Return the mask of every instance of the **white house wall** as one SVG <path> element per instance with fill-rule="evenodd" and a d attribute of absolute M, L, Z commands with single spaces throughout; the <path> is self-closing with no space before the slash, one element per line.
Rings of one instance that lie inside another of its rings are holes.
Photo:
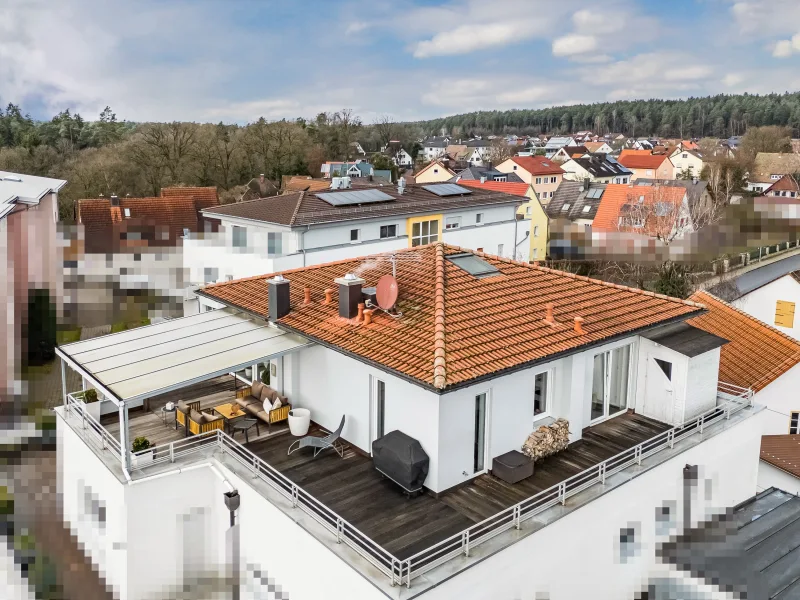
<path fill-rule="evenodd" d="M 424 485 L 434 491 L 440 491 L 437 485 L 438 476 L 438 455 L 439 402 L 437 394 L 335 351 L 319 346 L 304 349 L 295 355 L 300 366 L 298 376 L 299 392 L 290 400 L 294 406 L 311 409 L 311 419 L 329 430 L 336 430 L 343 414 L 347 420 L 341 437 L 368 454 L 371 450 L 373 419 L 371 404 L 371 386 L 375 377 L 385 383 L 385 432 L 400 430 L 419 441 L 431 459 L 429 473 Z"/>
<path fill-rule="evenodd" d="M 795 339 L 800 340 L 800 284 L 790 276 L 787 275 L 755 290 L 731 303 L 735 307 L 767 324 L 772 326 Z M 794 302 L 796 306 L 794 321 L 794 327 L 790 328 L 775 325 L 775 316 L 776 304 L 778 300 Z"/>
<path fill-rule="evenodd" d="M 683 422 L 686 402 L 688 373 L 689 367 L 687 357 L 671 349 L 645 338 L 639 338 L 639 353 L 637 362 L 636 389 L 635 404 L 637 412 L 645 416 L 661 420 L 670 424 L 675 425 Z M 671 409 L 665 415 L 659 415 L 649 411 L 646 402 L 648 398 L 647 383 L 647 364 L 650 358 L 665 360 L 672 363 L 672 379 L 673 401 Z M 712 374 L 716 382 L 718 374 L 718 367 Z"/>
<path fill-rule="evenodd" d="M 766 462 L 760 461 L 758 472 L 758 491 L 761 492 L 771 487 L 775 487 L 794 495 L 800 495 L 800 478 L 781 470 Z"/>
<path fill-rule="evenodd" d="M 797 364 L 754 395 L 754 402 L 764 405 L 766 409 L 763 413 L 763 434 L 768 435 L 789 434 L 790 411 L 800 411 L 800 396 L 798 392 L 800 388 L 800 364 Z"/>
<path fill-rule="evenodd" d="M 755 494 L 760 432 L 757 420 L 751 418 L 658 466 L 595 500 L 444 582 L 421 596 L 425 600 L 482 600 L 488 598 L 503 600 L 573 600 L 580 597 L 598 600 L 632 598 L 642 590 L 656 564 L 656 545 L 678 531 L 682 514 L 683 468 L 687 463 L 700 465 L 699 484 L 693 493 L 693 523 L 718 513 Z M 627 563 L 620 560 L 619 540 L 622 528 L 633 528 L 639 546 Z M 656 527 L 656 511 L 669 503 L 672 520 L 662 530 Z"/>
<path fill-rule="evenodd" d="M 301 229 L 302 245 L 309 252 L 319 249 L 326 249 L 330 247 L 351 245 L 350 232 L 354 229 L 360 230 L 360 239 L 361 243 L 370 242 L 386 242 L 390 240 L 380 239 L 380 227 L 386 225 L 395 225 L 399 236 L 405 236 L 405 218 L 399 217 L 381 219 L 357 220 L 340 223 L 321 225 L 313 225 L 306 229 Z"/>
<path fill-rule="evenodd" d="M 720 349 L 718 348 L 688 359 L 688 375 L 686 383 L 686 399 L 683 417 L 683 421 L 693 418 L 715 407 L 716 403 L 720 357 Z"/>

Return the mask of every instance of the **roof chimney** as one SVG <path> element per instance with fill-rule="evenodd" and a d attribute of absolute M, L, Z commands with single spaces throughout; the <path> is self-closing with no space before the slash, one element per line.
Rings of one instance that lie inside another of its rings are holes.
<path fill-rule="evenodd" d="M 400 177 L 398 181 L 398 185 L 397 190 L 398 194 L 401 195 L 404 193 L 406 185 L 406 181 L 404 177 Z"/>
<path fill-rule="evenodd" d="M 110 197 L 111 206 L 119 206 L 119 198 L 116 194 L 112 194 Z"/>
<path fill-rule="evenodd" d="M 485 175 L 482 175 L 480 179 L 480 183 L 485 185 L 486 179 Z"/>
<path fill-rule="evenodd" d="M 588 190 L 590 186 L 590 178 L 584 178 L 582 188 L 583 192 L 584 191 Z"/>
<path fill-rule="evenodd" d="M 366 281 L 351 273 L 348 273 L 343 277 L 335 279 L 335 283 L 338 285 L 339 295 L 339 316 L 350 320 L 358 315 L 358 305 L 362 300 L 362 287 Z"/>
<path fill-rule="evenodd" d="M 583 318 L 578 316 L 574 318 L 574 330 L 576 334 L 581 335 L 585 335 L 585 332 L 582 327 L 584 320 Z"/>
<path fill-rule="evenodd" d="M 555 324 L 555 321 L 553 313 L 554 305 L 553 303 L 547 303 L 546 306 L 547 311 L 545 320 L 548 324 L 553 325 Z"/>
<path fill-rule="evenodd" d="M 268 285 L 268 320 L 274 322 L 289 313 L 290 309 L 290 282 L 279 274 L 267 281 Z"/>

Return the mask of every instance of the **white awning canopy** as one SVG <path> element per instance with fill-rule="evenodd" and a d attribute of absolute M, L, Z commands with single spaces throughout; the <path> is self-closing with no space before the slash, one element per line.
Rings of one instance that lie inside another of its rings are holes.
<path fill-rule="evenodd" d="M 230 308 L 225 308 L 60 346 L 56 351 L 71 367 L 83 375 L 105 395 L 110 392 L 119 402 L 126 402 L 146 398 L 227 373 L 295 351 L 313 343 L 303 337 L 285 332 L 271 325 Z"/>

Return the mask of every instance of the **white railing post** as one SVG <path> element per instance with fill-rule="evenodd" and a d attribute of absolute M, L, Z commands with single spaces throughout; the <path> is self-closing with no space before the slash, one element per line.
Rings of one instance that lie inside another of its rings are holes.
<path fill-rule="evenodd" d="M 704 428 L 705 420 L 703 416 L 698 417 L 699 425 L 699 434 L 702 436 Z"/>
<path fill-rule="evenodd" d="M 298 504 L 298 499 L 299 493 L 298 488 L 296 485 L 292 484 L 292 504 L 293 508 L 296 508 Z"/>
<path fill-rule="evenodd" d="M 635 457 L 637 464 L 637 465 L 641 466 L 642 458 L 642 445 L 640 444 L 635 447 Z"/>
<path fill-rule="evenodd" d="M 675 431 L 673 427 L 672 429 L 668 430 L 668 434 L 667 437 L 670 449 L 674 448 L 675 435 Z"/>
<path fill-rule="evenodd" d="M 411 578 L 411 560 L 410 558 L 406 560 L 406 580 L 407 588 L 410 588 Z M 402 583 L 402 565 L 401 567 L 401 585 Z"/>
<path fill-rule="evenodd" d="M 174 457 L 174 441 L 169 443 L 169 459 L 171 463 L 174 463 L 175 458 Z"/>
<path fill-rule="evenodd" d="M 599 465 L 599 474 L 600 482 L 603 486 L 605 484 L 606 476 L 606 470 L 607 466 L 605 461 Z"/>
<path fill-rule="evenodd" d="M 253 460 L 253 477 L 254 479 L 258 477 L 258 460 L 257 456 L 254 455 Z"/>
<path fill-rule="evenodd" d="M 566 501 L 566 485 L 564 482 L 560 483 L 559 482 L 558 491 L 558 495 L 560 504 L 565 505 Z"/>
<path fill-rule="evenodd" d="M 519 530 L 521 526 L 521 505 L 517 504 L 514 508 L 513 512 L 514 516 L 514 523 L 515 529 Z"/>
<path fill-rule="evenodd" d="M 82 429 L 86 430 L 86 415 L 85 406 L 82 406 L 81 414 L 82 420 Z"/>
<path fill-rule="evenodd" d="M 462 543 L 463 551 L 466 557 L 469 557 L 470 543 L 470 533 L 469 528 L 463 532 L 462 537 Z"/>
<path fill-rule="evenodd" d="M 343 534 L 343 522 L 341 518 L 337 516 L 336 527 L 337 532 L 336 530 L 337 543 L 341 543 L 341 539 Z"/>

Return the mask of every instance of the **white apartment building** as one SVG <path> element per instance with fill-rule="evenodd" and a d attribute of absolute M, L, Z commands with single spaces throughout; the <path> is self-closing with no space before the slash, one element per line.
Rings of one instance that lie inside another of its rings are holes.
<path fill-rule="evenodd" d="M 218 223 L 218 232 L 192 236 L 184 240 L 183 257 L 188 279 L 194 288 L 204 284 L 275 272 L 359 256 L 402 249 L 439 241 L 526 260 L 528 255 L 526 230 L 516 219 L 516 210 L 524 200 L 506 193 L 468 188 L 452 184 L 392 187 L 383 186 L 366 189 L 344 189 L 297 193 L 212 208 L 203 212 L 203 217 Z M 185 314 L 199 311 L 199 301 L 188 291 Z"/>
<path fill-rule="evenodd" d="M 761 412 L 750 391 L 719 381 L 720 350 L 726 340 L 684 322 L 705 312 L 704 306 L 438 243 L 386 254 L 348 259 L 208 286 L 198 293 L 225 308 L 60 347 L 65 368 L 74 368 L 114 411 L 97 420 L 74 390 L 65 390 L 65 405 L 58 408 L 60 487 L 67 521 L 119 599 L 161 598 L 194 589 L 202 597 L 222 597 L 236 586 L 244 598 L 425 598 L 632 598 L 656 564 L 655 546 L 677 532 L 686 464 L 697 466 L 696 521 L 750 497 L 755 492 Z M 516 451 L 540 425 L 564 434 L 560 419 L 568 420 L 568 448 L 539 446 L 550 454 L 532 464 Z M 396 468 L 383 478 L 385 439 L 402 435 L 406 451 L 390 454 Z M 318 447 L 291 451 L 303 435 L 300 408 L 307 410 Z M 255 424 L 234 416 L 229 403 L 245 406 L 253 392 L 267 401 L 247 405 Z M 290 431 L 277 419 L 272 397 L 291 406 Z M 146 434 L 157 446 L 130 454 L 130 440 Z M 424 493 L 414 494 L 394 482 L 412 473 Z M 179 414 L 166 411 L 172 401 L 197 402 Z M 256 380 L 269 372 L 268 389 Z"/>

